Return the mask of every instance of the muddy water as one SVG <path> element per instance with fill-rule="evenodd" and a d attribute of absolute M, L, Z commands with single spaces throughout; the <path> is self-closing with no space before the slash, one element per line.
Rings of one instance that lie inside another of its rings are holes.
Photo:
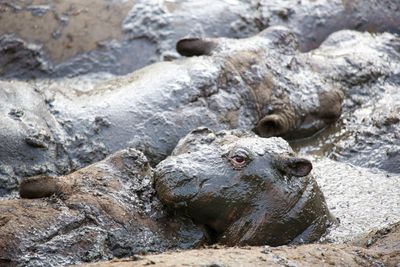
<path fill-rule="evenodd" d="M 143 16 L 137 17 L 128 14 L 134 7 L 136 1 L 67 1 L 33 1 L 1 1 L 0 6 L 0 34 L 14 34 L 30 43 L 41 43 L 45 51 L 43 58 L 55 66 L 63 62 L 58 68 L 59 74 L 81 74 L 93 69 L 104 71 L 108 71 L 118 66 L 118 70 L 113 71 L 114 74 L 122 74 L 163 58 L 167 59 L 177 57 L 173 52 L 163 53 L 173 46 L 179 34 L 188 34 L 182 21 L 177 21 L 175 26 L 181 26 L 181 33 L 173 35 L 167 30 L 161 31 L 155 36 L 151 24 L 162 28 L 168 17 L 165 12 L 180 14 L 184 10 L 199 8 L 194 2 L 166 0 L 162 8 L 156 5 L 148 8 L 139 5 L 136 10 L 142 8 Z M 397 144 L 376 142 L 378 146 L 372 146 L 374 140 L 381 140 L 384 136 L 395 142 L 398 128 L 389 128 L 379 127 L 382 131 L 374 133 L 374 122 L 369 122 L 368 129 L 360 133 L 353 129 L 363 125 L 363 121 L 375 114 L 377 122 L 380 115 L 399 106 L 398 91 L 396 86 L 377 105 L 368 104 L 358 108 L 358 112 L 352 113 L 355 109 L 349 111 L 337 123 L 311 138 L 291 143 L 293 147 L 301 154 L 314 160 L 314 172 L 333 214 L 340 219 L 340 224 L 333 229 L 325 239 L 335 242 L 345 242 L 376 227 L 381 227 L 400 220 L 400 175 L 386 171 L 369 159 L 369 153 L 379 156 L 387 154 L 388 148 L 393 148 Z M 40 83 L 49 83 L 56 88 L 58 83 L 64 87 L 89 89 L 99 81 L 112 78 L 113 74 L 101 73 L 73 79 L 61 79 L 56 82 L 51 81 L 40 81 Z M 201 34 L 228 35 L 244 26 L 240 25 L 246 18 L 219 30 L 211 30 L 214 23 L 221 22 L 217 19 L 207 27 L 202 27 L 199 21 L 195 22 L 190 34 Z M 351 152 L 348 147 L 355 143 L 350 141 L 361 137 L 370 148 L 374 147 L 374 151 L 361 151 Z M 139 18 L 140 23 L 144 23 L 158 12 L 157 21 L 153 21 L 141 28 L 133 22 Z M 232 10 L 238 13 L 240 1 L 226 1 L 217 2 L 232 3 Z M 249 34 L 253 31 L 249 28 L 236 33 L 239 36 Z M 124 32 L 136 42 L 128 42 L 124 37 Z M 215 5 L 213 10 L 223 9 L 224 5 Z M 136 48 L 140 55 L 131 54 Z M 155 37 L 162 41 L 154 43 Z M 395 159 L 394 164 L 400 165 L 399 161 Z M 120 44 L 124 42 L 131 44 L 126 46 Z M 166 41 L 166 34 L 172 39 Z M 203 13 L 210 11 L 205 9 Z"/>

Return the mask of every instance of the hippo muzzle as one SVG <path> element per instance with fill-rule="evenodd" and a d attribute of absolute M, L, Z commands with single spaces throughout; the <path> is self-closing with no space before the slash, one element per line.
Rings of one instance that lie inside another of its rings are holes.
<path fill-rule="evenodd" d="M 215 133 L 207 129 L 197 129 L 180 142 L 171 156 L 157 166 L 155 178 L 156 191 L 160 199 L 167 207 L 191 217 L 195 222 L 206 226 L 216 242 L 228 245 L 278 245 L 316 241 L 324 234 L 327 228 L 334 220 L 328 210 L 323 196 L 310 172 L 313 167 L 309 160 L 296 157 L 286 141 L 280 138 L 261 138 L 249 132 L 235 131 L 224 131 Z"/>

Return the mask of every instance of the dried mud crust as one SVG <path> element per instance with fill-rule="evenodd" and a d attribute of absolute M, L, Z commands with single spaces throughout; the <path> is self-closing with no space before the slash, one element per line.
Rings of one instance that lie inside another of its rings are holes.
<path fill-rule="evenodd" d="M 183 251 L 171 251 L 156 255 L 151 255 L 137 256 L 130 258 L 95 263 L 83 265 L 87 267 L 110 267 L 119 266 L 123 267 L 134 266 L 215 266 L 301 266 L 394 266 L 399 266 L 400 260 L 400 221 L 387 227 L 373 231 L 366 235 L 360 237 L 351 243 L 345 244 L 312 244 L 296 246 L 284 246 L 272 248 L 267 246 L 261 247 L 240 247 L 228 248 L 220 246 L 215 246 L 202 249 Z"/>
<path fill-rule="evenodd" d="M 384 266 L 384 261 L 377 256 L 375 252 L 360 248 L 348 245 L 305 245 L 297 247 L 291 247 L 285 246 L 276 248 L 262 247 L 229 248 L 219 247 L 195 250 L 172 252 L 168 252 L 157 255 L 153 255 L 141 256 L 129 259 L 115 260 L 109 262 L 88 264 L 87 267 L 108 267 L 149 266 L 207 266 L 211 267 L 228 266 L 326 266 Z"/>

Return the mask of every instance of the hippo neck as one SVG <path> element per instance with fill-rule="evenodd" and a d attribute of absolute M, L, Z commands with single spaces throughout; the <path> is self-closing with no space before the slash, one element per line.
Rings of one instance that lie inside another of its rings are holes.
<path fill-rule="evenodd" d="M 326 231 L 327 226 L 335 221 L 329 212 L 322 194 L 313 178 L 309 182 L 298 197 L 291 202 L 295 203 L 285 213 L 274 216 L 265 213 L 265 203 L 259 203 L 259 208 L 235 221 L 222 235 L 218 242 L 227 245 L 264 245 L 277 246 L 291 243 L 296 244 L 317 241 Z M 230 241 L 225 242 L 224 236 Z M 270 223 L 265 223 L 266 219 Z M 279 237 L 275 234 L 279 232 Z"/>

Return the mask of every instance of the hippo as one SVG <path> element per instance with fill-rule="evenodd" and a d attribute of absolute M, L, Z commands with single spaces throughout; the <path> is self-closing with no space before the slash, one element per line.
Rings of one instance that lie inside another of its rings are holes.
<path fill-rule="evenodd" d="M 399 3 L 395 1 L 354 0 L 350 1 L 335 0 L 329 1 L 324 0 L 282 1 L 260 0 L 254 1 L 236 0 L 170 1 L 166 0 L 102 1 L 88 0 L 84 2 L 74 0 L 67 3 L 54 1 L 43 2 L 37 0 L 16 3 L 10 0 L 4 0 L 0 5 L 2 12 L 2 22 L 0 26 L 0 77 L 26 78 L 46 76 L 61 77 L 103 71 L 119 75 L 126 74 L 157 61 L 168 60 L 179 57 L 174 51 L 174 45 L 178 40 L 187 36 L 220 36 L 232 38 L 240 38 L 252 36 L 270 26 L 285 26 L 293 30 L 299 40 L 300 51 L 308 51 L 317 47 L 332 33 L 344 29 L 374 32 L 382 32 L 387 31 L 399 33 L 400 21 L 398 14 L 400 7 Z"/>
<path fill-rule="evenodd" d="M 216 242 L 230 246 L 241 245 L 266 245 L 277 246 L 287 244 L 309 243 L 318 240 L 329 225 L 336 221 L 329 212 L 323 195 L 311 174 L 312 163 L 306 159 L 297 157 L 288 144 L 280 138 L 260 138 L 249 132 L 237 131 L 223 131 L 215 133 L 207 128 L 199 128 L 181 140 L 170 157 L 158 164 L 155 171 L 155 187 L 159 198 L 168 208 L 192 218 L 196 222 L 206 226 L 213 234 Z"/>
<path fill-rule="evenodd" d="M 167 214 L 161 203 L 155 195 L 152 183 L 153 171 L 146 157 L 140 151 L 133 149 L 127 149 L 116 152 L 103 160 L 65 176 L 51 177 L 42 175 L 30 177 L 21 182 L 19 190 L 21 199 L 0 200 L 0 266 L 54 266 L 75 264 L 151 252 L 159 252 L 172 249 L 184 249 L 198 247 L 207 243 L 208 238 L 202 226 L 194 224 L 191 219 Z"/>
<path fill-rule="evenodd" d="M 0 152 L 0 176 L 2 196 L 14 190 L 20 177 L 44 174 L 53 175 L 64 174 L 99 160 L 113 152 L 126 147 L 136 148 L 144 152 L 154 166 L 168 155 L 180 139 L 194 128 L 205 125 L 214 130 L 240 128 L 254 131 L 262 137 L 280 136 L 286 139 L 296 139 L 309 137 L 335 122 L 341 114 L 344 93 L 357 89 L 363 92 L 372 83 L 383 80 L 397 72 L 399 65 L 395 62 L 389 62 L 381 57 L 399 58 L 398 37 L 389 33 L 377 35 L 347 31 L 334 34 L 318 49 L 305 54 L 298 51 L 298 43 L 294 33 L 285 27 L 271 27 L 252 37 L 243 39 L 215 38 L 191 38 L 183 39 L 177 43 L 177 51 L 189 58 L 154 64 L 126 76 L 72 90 L 62 81 L 0 82 L 1 107 Z M 345 57 L 337 57 L 340 52 L 347 53 Z M 337 49 L 337 42 L 341 43 L 341 49 Z M 355 45 L 359 45 L 360 49 L 354 50 Z"/>
<path fill-rule="evenodd" d="M 205 244 L 244 245 L 272 245 L 308 243 L 318 240 L 335 220 L 329 212 L 323 196 L 310 172 L 312 168 L 311 162 L 294 154 L 287 142 L 280 138 L 261 138 L 250 132 L 237 130 L 214 132 L 206 128 L 197 128 L 180 141 L 173 154 L 153 169 L 143 153 L 134 149 L 121 150 L 96 163 L 65 176 L 51 177 L 42 175 L 27 178 L 21 182 L 19 190 L 21 198 L 0 201 L 0 259 L 2 266 L 17 264 L 27 266 L 35 266 L 39 263 L 48 265 L 71 264 L 133 255 L 138 253 L 157 252 L 173 249 L 195 248 Z"/>
<path fill-rule="evenodd" d="M 302 150 L 320 156 L 328 157 L 338 161 L 345 162 L 364 167 L 377 168 L 393 173 L 400 173 L 399 164 L 400 147 L 399 138 L 399 123 L 400 99 L 398 94 L 400 86 L 400 40 L 398 36 L 386 33 L 375 36 L 368 33 L 363 33 L 352 31 L 343 31 L 332 34 L 317 50 L 305 54 L 310 64 L 329 80 L 334 79 L 345 95 L 342 105 L 342 114 L 340 119 L 330 126 L 328 130 L 318 133 L 316 138 L 312 138 L 305 140 L 297 140 L 291 144 L 296 151 Z M 380 57 L 385 59 L 381 61 L 372 59 Z M 339 51 L 337 47 L 338 43 L 343 50 Z M 380 53 L 383 49 L 387 57 Z M 354 51 L 355 47 L 358 52 Z"/>
<path fill-rule="evenodd" d="M 239 40 L 227 39 L 184 39 L 177 43 L 177 49 L 181 54 L 191 55 L 200 51 L 193 51 L 193 46 L 207 47 L 211 41 L 208 54 L 170 62 L 157 63 L 125 76 L 97 84 L 92 87 L 72 90 L 56 81 L 19 82 L 9 81 L 0 82 L 1 115 L 0 144 L 1 175 L 3 195 L 14 189 L 20 177 L 44 174 L 55 175 L 64 174 L 102 159 L 107 155 L 126 147 L 134 147 L 144 152 L 154 166 L 171 152 L 179 139 L 195 128 L 204 125 L 215 130 L 238 128 L 249 129 L 257 128 L 259 134 L 266 137 L 274 135 L 307 135 L 335 120 L 340 114 L 342 96 L 340 91 L 306 67 L 303 72 L 294 71 L 303 78 L 299 85 L 296 75 L 288 76 L 288 68 L 280 63 L 290 61 L 296 53 L 297 42 L 295 37 L 287 28 L 272 27 L 253 37 Z M 290 100 L 303 92 L 307 92 L 307 101 L 294 103 Z M 331 103 L 329 108 L 321 108 L 319 102 Z"/>
<path fill-rule="evenodd" d="M 346 129 L 346 134 L 339 135 L 331 153 L 328 156 L 336 160 L 344 162 L 349 162 L 355 165 L 372 168 L 378 168 L 391 173 L 400 174 L 400 98 L 399 94 L 400 84 L 400 71 L 399 73 L 382 83 L 375 85 L 382 93 L 382 97 L 369 99 L 353 113 L 346 114 L 345 118 L 353 123 L 345 124 L 341 123 L 340 127 Z"/>

